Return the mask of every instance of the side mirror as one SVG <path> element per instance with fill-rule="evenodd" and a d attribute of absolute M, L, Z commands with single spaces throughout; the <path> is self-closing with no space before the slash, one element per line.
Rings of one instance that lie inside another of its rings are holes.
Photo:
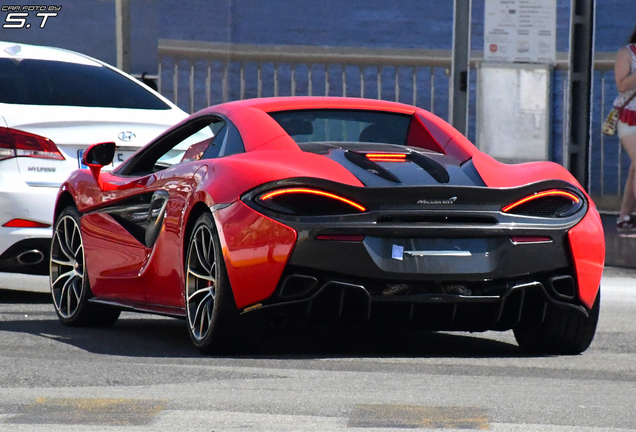
<path fill-rule="evenodd" d="M 106 142 L 91 145 L 83 154 L 82 163 L 88 166 L 97 165 L 101 167 L 112 163 L 114 156 L 116 148 L 116 144 L 113 142 Z"/>
<path fill-rule="evenodd" d="M 111 164 L 113 160 L 116 148 L 116 144 L 113 142 L 106 142 L 91 145 L 82 155 L 82 164 L 88 166 L 95 180 L 98 181 L 100 172 L 103 166 Z"/>

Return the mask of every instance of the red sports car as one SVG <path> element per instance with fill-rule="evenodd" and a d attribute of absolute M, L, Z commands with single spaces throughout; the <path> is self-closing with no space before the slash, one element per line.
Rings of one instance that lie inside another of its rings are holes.
<path fill-rule="evenodd" d="M 566 169 L 551 162 L 505 165 L 484 154 L 447 123 L 427 111 L 404 104 L 354 98 L 294 97 L 237 101 L 214 106 L 195 113 L 148 144 L 111 172 L 100 172 L 113 158 L 115 143 L 96 144 L 83 154 L 88 170 L 78 170 L 62 185 L 57 199 L 50 266 L 50 280 L 55 309 L 62 323 L 73 326 L 114 324 L 123 309 L 185 318 L 189 335 L 198 349 L 207 354 L 228 347 L 248 315 L 278 325 L 344 324 L 377 327 L 398 332 L 409 330 L 513 330 L 521 349 L 541 353 L 579 353 L 587 349 L 594 336 L 599 313 L 600 283 L 604 259 L 604 239 L 600 217 L 591 199 Z"/>

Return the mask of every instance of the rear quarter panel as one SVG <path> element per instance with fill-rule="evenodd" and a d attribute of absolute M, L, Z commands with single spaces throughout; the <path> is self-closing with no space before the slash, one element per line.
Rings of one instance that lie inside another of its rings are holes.
<path fill-rule="evenodd" d="M 589 204 L 587 213 L 581 221 L 568 232 L 571 254 L 574 264 L 580 300 L 590 309 L 596 298 L 600 286 L 605 256 L 605 239 L 600 216 L 593 202 L 570 172 L 560 165 L 550 162 L 535 162 L 512 165 L 504 164 L 481 152 L 476 152 L 473 156 L 473 163 L 487 186 L 501 188 L 518 186 L 548 179 L 560 179 L 570 183 L 586 195 Z"/>

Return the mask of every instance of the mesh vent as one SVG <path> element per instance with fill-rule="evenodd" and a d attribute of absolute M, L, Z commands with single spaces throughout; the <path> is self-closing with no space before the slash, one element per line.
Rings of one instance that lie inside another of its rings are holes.
<path fill-rule="evenodd" d="M 517 206 L 509 210 L 508 213 L 536 217 L 550 217 L 552 218 L 561 216 L 564 213 L 571 209 L 572 206 L 577 204 L 568 198 L 561 196 L 548 196 L 532 200 Z"/>

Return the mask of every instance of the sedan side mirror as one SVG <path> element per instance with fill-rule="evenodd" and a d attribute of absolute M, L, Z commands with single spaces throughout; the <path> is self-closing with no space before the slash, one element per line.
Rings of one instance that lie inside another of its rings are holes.
<path fill-rule="evenodd" d="M 116 148 L 116 144 L 113 142 L 106 142 L 91 145 L 82 155 L 82 164 L 88 166 L 94 178 L 98 182 L 100 172 L 103 166 L 111 164 L 113 160 Z"/>

